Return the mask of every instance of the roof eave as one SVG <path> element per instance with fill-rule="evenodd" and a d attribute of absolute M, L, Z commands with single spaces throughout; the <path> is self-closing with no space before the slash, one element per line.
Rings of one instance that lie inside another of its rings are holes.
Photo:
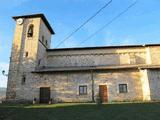
<path fill-rule="evenodd" d="M 70 50 L 82 50 L 97 49 L 109 49 L 114 48 L 112 49 L 117 48 L 128 48 L 133 47 L 131 48 L 141 47 L 145 47 L 156 46 L 160 46 L 160 44 L 146 44 L 142 45 L 127 45 L 113 46 L 102 46 L 88 47 L 84 47 L 70 48 L 61 48 L 47 49 L 47 52 L 57 51 Z"/>
<path fill-rule="evenodd" d="M 55 33 L 52 28 L 48 21 L 44 15 L 45 14 L 31 14 L 33 15 L 29 15 L 15 16 L 11 17 L 15 20 L 19 18 L 35 18 L 40 17 L 44 22 L 51 34 L 55 34 Z"/>

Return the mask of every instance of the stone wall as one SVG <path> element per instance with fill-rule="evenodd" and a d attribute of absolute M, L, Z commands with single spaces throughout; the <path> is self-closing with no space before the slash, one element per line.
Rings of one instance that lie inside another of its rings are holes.
<path fill-rule="evenodd" d="M 16 81 L 18 77 L 18 71 L 20 66 L 19 66 L 21 59 L 23 55 L 22 50 L 21 52 L 22 47 L 24 50 L 24 46 L 21 45 L 21 44 L 25 45 L 23 44 L 24 42 L 24 35 L 23 37 L 24 28 L 26 27 L 25 23 L 24 25 L 16 25 L 14 37 L 12 47 L 10 62 L 9 71 L 8 80 L 7 87 L 6 98 L 9 99 L 14 99 L 16 96 Z"/>
<path fill-rule="evenodd" d="M 142 48 L 135 48 L 127 49 L 122 48 L 116 49 L 109 49 L 105 48 L 107 49 L 96 49 L 98 50 L 93 49 L 85 50 L 81 50 L 65 51 L 48 52 L 47 55 L 47 65 L 45 66 L 52 67 L 62 67 L 79 66 L 103 66 L 110 65 L 108 66 L 115 65 L 131 65 L 142 64 L 146 64 L 146 50 Z"/>
<path fill-rule="evenodd" d="M 149 47 L 149 49 L 151 60 L 151 64 L 155 64 L 158 65 L 156 64 L 160 65 L 160 46 L 151 46 L 153 47 Z"/>
<path fill-rule="evenodd" d="M 142 86 L 143 100 L 146 101 L 150 101 L 151 100 L 150 93 L 149 81 L 148 74 L 148 70 L 146 69 L 142 69 L 141 71 L 140 69 L 140 73 L 141 77 L 140 80 L 142 85 L 141 88 Z"/>
<path fill-rule="evenodd" d="M 52 98 L 57 101 L 62 102 L 91 102 L 92 100 L 92 81 L 91 72 L 70 72 L 68 73 L 61 73 L 41 74 L 33 74 L 28 76 L 25 85 L 20 86 L 19 91 L 17 91 L 17 98 L 22 99 L 33 100 L 34 98 L 38 98 L 39 100 L 39 93 L 40 87 L 50 87 L 51 89 L 51 98 Z M 139 79 L 140 79 L 140 73 L 136 70 L 124 70 L 120 71 L 105 71 L 93 72 L 94 87 L 95 95 L 94 93 L 95 100 L 99 90 L 99 85 L 103 85 L 104 84 L 108 86 L 108 96 L 109 101 L 128 101 L 141 100 L 143 99 L 141 83 Z M 87 85 L 88 94 L 86 95 L 79 95 L 79 85 Z M 128 93 L 119 93 L 119 87 L 118 89 L 119 84 L 127 84 L 128 86 Z"/>
<path fill-rule="evenodd" d="M 94 77 L 95 81 L 95 94 L 98 94 L 99 90 L 99 85 L 107 85 L 108 89 L 108 95 L 109 101 L 127 101 L 142 100 L 142 86 L 140 80 L 140 74 L 138 70 L 112 70 L 114 71 L 109 71 L 99 72 L 95 73 Z M 128 88 L 128 92 L 126 93 L 119 93 L 119 84 L 127 84 Z"/>
<path fill-rule="evenodd" d="M 153 70 L 148 70 L 148 77 L 149 81 L 150 95 L 151 100 L 160 100 L 160 70 L 156 69 L 158 70 L 154 69 L 151 69 Z"/>
<path fill-rule="evenodd" d="M 92 101 L 91 90 L 92 90 L 91 85 L 91 78 L 90 74 L 86 72 L 85 73 L 81 72 L 79 73 L 61 73 L 43 74 L 33 74 L 28 76 L 25 84 L 21 86 L 19 86 L 19 91 L 17 91 L 17 98 L 21 99 L 32 100 L 35 98 L 39 98 L 40 87 L 50 87 L 51 93 L 51 98 L 52 98 L 57 101 L 62 102 L 85 102 Z M 88 87 L 88 94 L 86 95 L 79 95 L 79 85 L 87 85 Z"/>
<path fill-rule="evenodd" d="M 42 20 L 40 22 L 39 37 L 38 47 L 37 54 L 37 59 L 36 57 L 37 61 L 37 66 L 35 67 L 41 67 L 45 66 L 47 53 L 46 54 L 46 49 L 49 49 L 51 44 L 51 33 L 50 32 Z M 42 36 L 44 38 L 42 41 Z M 47 45 L 46 43 L 47 40 Z"/>

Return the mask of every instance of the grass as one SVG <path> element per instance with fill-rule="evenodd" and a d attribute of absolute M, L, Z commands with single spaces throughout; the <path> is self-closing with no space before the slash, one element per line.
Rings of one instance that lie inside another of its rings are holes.
<path fill-rule="evenodd" d="M 22 105 L 18 104 L 18 105 L 1 104 L 0 107 L 0 120 L 158 120 L 160 119 L 159 114 L 160 116 L 160 103 L 128 103 L 118 104 L 119 103 L 108 104 L 98 105 L 91 103 L 82 104 L 72 103 L 61 104 L 45 105 Z"/>

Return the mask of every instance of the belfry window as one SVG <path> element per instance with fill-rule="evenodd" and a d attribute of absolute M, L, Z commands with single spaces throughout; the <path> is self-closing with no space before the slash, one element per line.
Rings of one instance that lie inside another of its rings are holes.
<path fill-rule="evenodd" d="M 34 26 L 35 25 L 31 24 L 28 29 L 27 37 L 33 37 Z"/>

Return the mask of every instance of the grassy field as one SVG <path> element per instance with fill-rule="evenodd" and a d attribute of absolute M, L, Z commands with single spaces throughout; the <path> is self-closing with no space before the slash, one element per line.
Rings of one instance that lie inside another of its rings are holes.
<path fill-rule="evenodd" d="M 119 103 L 111 104 L 105 104 L 101 105 L 91 104 L 87 103 L 89 104 L 64 104 L 44 105 L 0 105 L 0 120 L 160 120 L 160 103 L 129 103 L 117 104 Z"/>

